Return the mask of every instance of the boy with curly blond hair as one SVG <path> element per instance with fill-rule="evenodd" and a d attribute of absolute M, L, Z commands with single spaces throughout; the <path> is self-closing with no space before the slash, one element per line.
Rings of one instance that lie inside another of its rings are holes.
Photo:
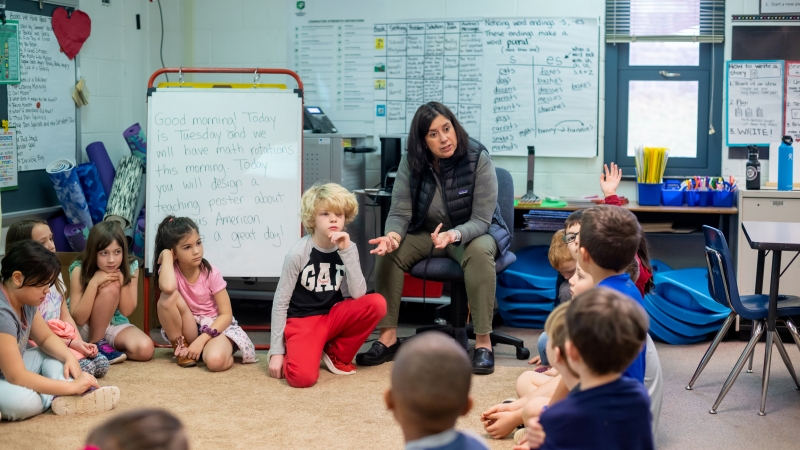
<path fill-rule="evenodd" d="M 368 288 L 360 267 L 357 247 L 343 229 L 357 216 L 358 208 L 355 196 L 337 183 L 313 185 L 301 197 L 301 216 L 304 227 L 309 234 L 303 237 L 288 251 L 273 302 L 269 375 L 274 378 L 285 378 L 291 387 L 309 387 L 315 384 L 319 376 L 320 358 L 332 373 L 340 375 L 354 374 L 356 370 L 352 360 L 371 332 L 386 313 L 386 300 L 379 294 L 365 295 Z"/>

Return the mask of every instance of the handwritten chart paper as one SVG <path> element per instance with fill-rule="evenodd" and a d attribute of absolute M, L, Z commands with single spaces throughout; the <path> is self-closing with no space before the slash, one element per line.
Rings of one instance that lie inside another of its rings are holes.
<path fill-rule="evenodd" d="M 7 11 L 9 18 L 19 21 L 21 84 L 9 85 L 7 89 L 9 123 L 17 128 L 18 165 L 20 171 L 44 169 L 50 162 L 61 158 L 74 159 L 76 150 L 75 104 L 70 95 L 75 83 L 75 64 L 62 53 L 52 30 L 50 17 Z"/>
<path fill-rule="evenodd" d="M 783 128 L 783 61 L 727 61 L 726 66 L 727 108 L 727 146 L 767 145 L 780 140 Z"/>
<path fill-rule="evenodd" d="M 205 249 L 205 257 L 226 276 L 280 276 L 285 254 L 300 236 L 300 213 L 302 140 L 302 100 L 296 93 L 255 90 L 176 90 L 156 91 L 148 101 L 147 217 L 146 267 L 152 268 L 154 238 L 159 223 L 168 215 L 189 217 L 198 224 Z"/>
<path fill-rule="evenodd" d="M 451 109 L 467 132 L 475 138 L 479 138 L 481 117 L 482 57 L 482 20 L 399 23 L 379 23 L 374 25 L 375 58 L 374 67 L 374 132 L 376 136 L 386 134 L 407 133 L 416 110 L 423 104 L 432 101 L 443 103 Z"/>
<path fill-rule="evenodd" d="M 484 25 L 482 112 L 481 140 L 492 154 L 527 156 L 527 146 L 535 146 L 536 156 L 589 157 L 597 155 L 598 123 L 598 67 L 599 31 L 597 19 L 569 18 L 531 18 L 527 19 L 485 19 Z"/>
<path fill-rule="evenodd" d="M 785 106 L 785 124 L 784 135 L 789 135 L 793 137 L 796 142 L 800 141 L 800 61 L 786 61 Z"/>

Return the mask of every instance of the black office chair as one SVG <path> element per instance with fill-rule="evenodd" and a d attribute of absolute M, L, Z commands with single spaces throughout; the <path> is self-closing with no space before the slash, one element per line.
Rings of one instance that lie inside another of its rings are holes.
<path fill-rule="evenodd" d="M 416 333 L 437 330 L 453 336 L 464 348 L 468 350 L 468 340 L 476 338 L 472 324 L 466 325 L 468 303 L 463 270 L 457 262 L 449 258 L 443 257 L 431 258 L 427 265 L 427 276 L 426 272 L 426 260 L 420 261 L 409 270 L 409 275 L 422 279 L 450 283 L 451 289 L 451 302 L 448 306 L 450 310 L 450 324 L 438 324 L 417 328 Z M 514 214 L 514 193 L 513 180 L 508 170 L 496 168 L 498 183 L 498 202 L 502 216 L 513 236 Z M 516 349 L 516 356 L 519 360 L 530 358 L 530 351 L 525 347 L 522 340 L 502 333 L 492 332 L 490 336 L 492 345 L 501 344 L 513 345 Z M 512 252 L 508 251 L 504 256 L 496 260 L 496 273 L 500 273 L 517 260 Z"/>

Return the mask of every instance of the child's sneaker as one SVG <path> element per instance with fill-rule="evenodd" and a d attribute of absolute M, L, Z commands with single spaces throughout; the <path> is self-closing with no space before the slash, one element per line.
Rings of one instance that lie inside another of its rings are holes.
<path fill-rule="evenodd" d="M 344 363 L 338 359 L 335 355 L 330 355 L 325 351 L 323 350 L 322 359 L 329 371 L 335 374 L 340 375 L 350 375 L 356 373 L 356 367 L 351 363 Z"/>
<path fill-rule="evenodd" d="M 109 364 L 114 364 L 122 362 L 126 360 L 127 356 L 125 353 L 116 351 L 105 339 L 102 339 L 96 343 L 99 353 L 103 355 L 108 361 Z"/>
<path fill-rule="evenodd" d="M 95 368 L 93 375 L 96 378 L 101 378 L 106 375 L 109 370 L 110 363 L 107 358 L 98 352 L 97 356 L 93 360 Z"/>
<path fill-rule="evenodd" d="M 102 412 L 108 411 L 114 408 L 117 404 L 120 398 L 120 392 L 119 388 L 112 386 L 106 386 L 98 389 L 92 389 L 81 395 L 59 396 L 54 399 L 51 406 L 53 412 L 57 415 L 67 415 Z"/>

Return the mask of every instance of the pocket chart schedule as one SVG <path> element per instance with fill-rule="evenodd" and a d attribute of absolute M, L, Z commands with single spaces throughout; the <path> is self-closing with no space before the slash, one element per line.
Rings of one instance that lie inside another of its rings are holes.
<path fill-rule="evenodd" d="M 372 102 L 372 75 L 369 70 L 372 65 L 372 26 L 364 23 L 363 19 L 345 20 L 317 20 L 294 27 L 293 69 L 303 78 L 305 101 L 307 105 L 320 107 L 334 122 L 341 132 L 352 133 L 361 133 L 371 126 L 372 119 L 369 107 Z"/>
<path fill-rule="evenodd" d="M 465 21 L 441 21 L 394 23 L 378 23 L 374 25 L 374 132 L 376 136 L 386 134 L 407 133 L 415 112 L 422 104 L 432 101 L 441 102 L 451 109 L 469 134 L 477 139 L 480 135 L 482 74 L 483 20 Z"/>

